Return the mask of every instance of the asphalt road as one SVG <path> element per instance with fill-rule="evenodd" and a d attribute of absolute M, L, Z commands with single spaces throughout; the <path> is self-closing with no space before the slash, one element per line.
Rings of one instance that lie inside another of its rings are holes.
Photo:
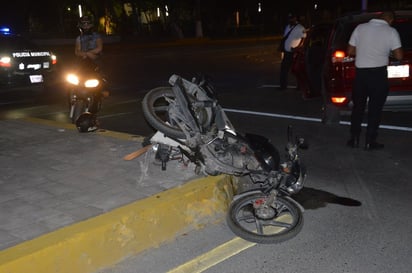
<path fill-rule="evenodd" d="M 153 131 L 143 119 L 140 104 L 145 93 L 152 88 L 165 85 L 170 75 L 174 73 L 189 77 L 198 72 L 206 73 L 212 76 L 220 101 L 236 128 L 241 131 L 265 135 L 280 149 L 286 140 L 286 126 L 292 125 L 296 134 L 309 139 L 310 149 L 302 155 L 308 167 L 309 179 L 301 200 L 305 208 L 305 226 L 301 233 L 294 239 L 279 245 L 256 245 L 238 241 L 223 222 L 195 231 L 157 249 L 153 249 L 104 272 L 122 273 L 133 272 L 319 272 L 410 272 L 411 236 L 411 185 L 410 156 L 412 152 L 410 112 L 384 113 L 382 124 L 387 127 L 380 130 L 380 140 L 386 144 L 385 150 L 374 153 L 349 149 L 344 145 L 350 130 L 345 124 L 326 126 L 320 123 L 321 103 L 318 99 L 304 100 L 295 88 L 292 76 L 290 89 L 280 92 L 275 89 L 280 61 L 273 41 L 254 40 L 246 43 L 229 43 L 165 47 L 134 45 L 105 47 L 104 59 L 111 87 L 111 96 L 105 100 L 99 118 L 104 129 L 139 135 L 150 135 Z M 0 118 L 15 118 L 30 116 L 68 122 L 68 108 L 63 88 L 56 87 L 48 97 L 43 99 L 25 94 L 10 96 L 1 94 Z M 70 62 L 72 49 L 68 47 L 58 47 L 61 71 Z M 190 262 L 186 271 L 178 266 Z"/>

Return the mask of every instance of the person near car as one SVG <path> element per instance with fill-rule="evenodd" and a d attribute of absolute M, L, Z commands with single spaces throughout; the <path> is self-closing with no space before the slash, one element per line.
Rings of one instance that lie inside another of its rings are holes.
<path fill-rule="evenodd" d="M 299 19 L 297 14 L 291 13 L 288 16 L 289 24 L 284 28 L 283 38 L 287 37 L 284 43 L 284 47 L 282 53 L 282 58 L 279 79 L 280 77 L 279 89 L 283 90 L 287 89 L 289 72 L 290 72 L 293 60 L 293 52 L 295 48 L 301 45 L 303 40 L 305 37 L 305 29 L 303 25 L 299 23 Z"/>
<path fill-rule="evenodd" d="M 390 57 L 400 61 L 403 57 L 403 51 L 399 34 L 395 28 L 390 26 L 395 18 L 395 14 L 391 11 L 385 11 L 378 17 L 357 26 L 352 33 L 348 45 L 348 56 L 355 56 L 355 65 L 356 69 L 352 95 L 353 105 L 350 130 L 351 136 L 347 144 L 349 147 L 358 147 L 361 130 L 361 125 L 367 104 L 368 104 L 366 137 L 365 142 L 365 149 L 370 150 L 382 149 L 385 146 L 381 143 L 377 142 L 378 131 L 381 120 L 382 110 L 389 91 L 389 84 L 387 74 L 387 68 Z"/>
<path fill-rule="evenodd" d="M 83 16 L 79 19 L 78 26 L 80 31 L 80 35 L 76 37 L 75 46 L 75 55 L 82 58 L 88 58 L 94 61 L 98 65 L 100 65 L 101 57 L 103 49 L 103 41 L 101 36 L 98 32 L 94 31 L 94 26 L 92 18 L 89 16 Z"/>

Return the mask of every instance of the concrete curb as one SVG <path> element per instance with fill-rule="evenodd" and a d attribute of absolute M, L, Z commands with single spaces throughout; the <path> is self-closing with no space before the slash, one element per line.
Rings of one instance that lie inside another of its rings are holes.
<path fill-rule="evenodd" d="M 146 249 L 156 247 L 190 230 L 201 228 L 205 224 L 217 221 L 225 214 L 233 194 L 232 179 L 228 176 L 216 176 L 203 178 L 191 181 L 180 187 L 165 191 L 150 197 L 116 209 L 108 213 L 63 228 L 10 248 L 0 252 L 0 273 L 25 273 L 29 272 L 56 273 L 81 273 L 95 272 L 100 269 L 113 265 L 129 256 L 136 254 Z"/>

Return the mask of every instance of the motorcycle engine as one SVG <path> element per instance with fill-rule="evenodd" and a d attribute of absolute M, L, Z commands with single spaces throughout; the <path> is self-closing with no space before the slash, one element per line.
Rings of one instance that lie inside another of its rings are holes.
<path fill-rule="evenodd" d="M 256 170 L 260 169 L 260 164 L 256 159 L 253 151 L 247 144 L 247 143 L 230 138 L 223 138 L 221 139 L 217 138 L 212 142 L 201 146 L 201 151 L 204 157 L 205 172 L 210 175 L 217 175 L 222 173 L 236 175 L 248 174 L 251 170 Z"/>

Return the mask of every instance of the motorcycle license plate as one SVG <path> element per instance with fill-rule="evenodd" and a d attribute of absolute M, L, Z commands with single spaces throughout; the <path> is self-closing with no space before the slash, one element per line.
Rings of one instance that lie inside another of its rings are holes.
<path fill-rule="evenodd" d="M 30 82 L 33 83 L 39 83 L 43 82 L 43 76 L 41 75 L 32 75 L 28 76 L 30 77 Z"/>
<path fill-rule="evenodd" d="M 404 78 L 409 77 L 409 65 L 399 65 L 395 66 L 388 66 L 387 71 L 388 69 L 388 78 Z"/>

